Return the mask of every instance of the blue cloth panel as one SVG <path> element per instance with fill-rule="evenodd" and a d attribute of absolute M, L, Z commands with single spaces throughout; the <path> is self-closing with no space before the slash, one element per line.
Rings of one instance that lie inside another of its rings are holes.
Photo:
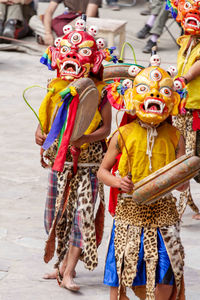
<path fill-rule="evenodd" d="M 163 284 L 174 285 L 174 277 L 169 258 L 166 250 L 165 245 L 160 232 L 158 228 L 157 232 L 158 254 L 158 262 L 156 270 L 156 283 Z M 106 260 L 104 275 L 104 284 L 115 287 L 117 287 L 119 284 L 116 266 L 115 257 L 114 241 L 115 229 L 115 225 L 113 222 L 113 226 Z M 144 236 L 143 229 L 142 231 L 140 245 L 139 255 L 137 267 L 137 273 L 135 278 L 133 282 L 133 286 L 144 285 L 146 284 L 146 264 L 144 260 L 144 249 L 143 244 Z"/>

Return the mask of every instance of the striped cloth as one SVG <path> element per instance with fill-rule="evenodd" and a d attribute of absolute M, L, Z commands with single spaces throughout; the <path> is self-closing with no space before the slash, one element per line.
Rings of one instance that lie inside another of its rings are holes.
<path fill-rule="evenodd" d="M 57 172 L 51 169 L 49 173 L 48 180 L 48 189 L 45 207 L 44 218 L 44 223 L 45 229 L 47 233 L 48 234 L 53 222 L 55 211 L 55 207 L 57 192 Z M 74 246 L 81 248 L 83 248 L 83 243 L 81 231 L 81 224 L 82 224 L 80 211 L 77 210 L 75 214 L 74 220 L 70 237 L 70 243 Z M 91 172 L 91 168 L 89 168 L 91 184 L 92 186 L 92 195 L 94 207 L 97 198 L 98 192 L 98 181 L 96 175 Z M 78 208 L 79 206 L 79 199 L 78 201 Z"/>
<path fill-rule="evenodd" d="M 47 196 L 45 205 L 44 218 L 44 226 L 47 234 L 48 234 L 51 227 L 54 219 L 55 210 L 55 206 L 57 193 L 57 172 L 50 169 L 48 179 L 48 185 Z"/>

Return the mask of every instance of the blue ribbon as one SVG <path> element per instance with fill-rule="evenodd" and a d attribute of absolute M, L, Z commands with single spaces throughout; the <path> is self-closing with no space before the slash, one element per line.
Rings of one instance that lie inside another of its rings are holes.
<path fill-rule="evenodd" d="M 57 137 L 61 130 L 65 122 L 67 116 L 68 108 L 69 105 L 71 101 L 72 97 L 71 93 L 69 93 L 64 97 L 62 106 L 59 109 L 55 119 L 53 123 L 49 133 L 42 147 L 45 150 L 47 150 L 53 143 Z"/>

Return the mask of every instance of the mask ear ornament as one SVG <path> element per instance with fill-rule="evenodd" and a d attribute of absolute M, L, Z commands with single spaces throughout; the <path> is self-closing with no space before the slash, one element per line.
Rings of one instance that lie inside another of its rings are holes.
<path fill-rule="evenodd" d="M 104 39 L 102 38 L 100 38 L 96 40 L 97 47 L 98 49 L 102 49 L 105 48 L 106 44 Z"/>
<path fill-rule="evenodd" d="M 167 71 L 172 78 L 174 78 L 177 74 L 177 68 L 174 66 L 169 66 L 167 70 Z"/>
<path fill-rule="evenodd" d="M 128 70 L 128 74 L 133 77 L 136 77 L 142 69 L 137 66 L 131 65 L 133 66 L 130 66 Z"/>
<path fill-rule="evenodd" d="M 131 80 L 130 79 L 126 79 L 122 82 L 122 86 L 127 89 L 130 88 L 134 87 L 133 86 L 133 84 Z"/>

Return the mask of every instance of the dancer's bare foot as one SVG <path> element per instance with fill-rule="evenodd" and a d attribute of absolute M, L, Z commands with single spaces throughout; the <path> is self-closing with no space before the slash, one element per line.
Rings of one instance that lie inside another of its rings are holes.
<path fill-rule="evenodd" d="M 71 276 L 65 275 L 62 281 L 61 285 L 62 287 L 67 289 L 71 291 L 78 291 L 80 288 L 81 287 L 76 284 Z"/>
<path fill-rule="evenodd" d="M 50 273 L 45 273 L 43 277 L 43 279 L 57 279 L 57 275 L 58 271 L 56 270 L 55 270 Z M 61 272 L 61 276 L 63 276 L 65 270 L 62 270 L 61 268 L 60 274 Z M 77 277 L 76 276 L 76 271 L 74 270 L 73 274 L 73 278 Z"/>
<path fill-rule="evenodd" d="M 194 215 L 191 217 L 196 220 L 200 220 L 200 213 L 198 213 Z"/>
<path fill-rule="evenodd" d="M 43 277 L 43 279 L 56 279 L 57 277 L 57 272 L 59 271 L 55 270 L 50 273 L 45 273 Z"/>

